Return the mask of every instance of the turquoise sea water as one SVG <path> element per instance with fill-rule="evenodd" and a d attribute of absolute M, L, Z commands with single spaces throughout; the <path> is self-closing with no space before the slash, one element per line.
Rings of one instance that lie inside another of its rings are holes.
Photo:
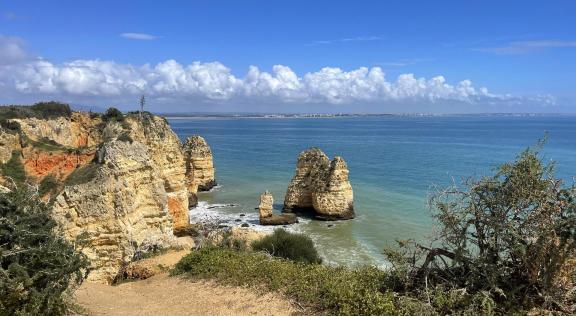
<path fill-rule="evenodd" d="M 327 262 L 351 265 L 362 263 L 384 264 L 381 249 L 399 239 L 414 238 L 420 240 L 428 240 L 434 231 L 427 204 L 427 197 L 434 185 L 445 186 L 469 176 L 488 174 L 499 164 L 513 159 L 521 150 L 533 144 L 548 131 L 549 140 L 543 152 L 545 158 L 555 160 L 557 164 L 557 174 L 571 183 L 576 175 L 576 116 L 538 116 L 534 117 L 490 116 L 462 116 L 416 117 L 392 116 L 388 117 L 356 118 L 278 119 L 203 118 L 169 119 L 171 126 L 182 139 L 193 134 L 200 134 L 207 140 L 213 151 L 217 181 L 221 186 L 211 192 L 200 194 L 201 207 L 190 213 L 209 211 L 238 225 L 243 222 L 256 223 L 255 216 L 260 193 L 268 189 L 274 194 L 276 209 L 281 209 L 285 191 L 294 173 L 297 156 L 302 150 L 314 146 L 319 147 L 331 157 L 338 155 L 345 159 L 349 167 L 357 219 L 333 223 L 307 220 L 292 229 L 308 234 L 315 240 Z M 251 216 L 239 217 L 240 212 Z"/>

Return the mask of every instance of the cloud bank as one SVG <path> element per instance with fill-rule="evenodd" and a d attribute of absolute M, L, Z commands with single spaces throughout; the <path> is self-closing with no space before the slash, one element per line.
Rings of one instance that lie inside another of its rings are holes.
<path fill-rule="evenodd" d="M 431 78 L 419 78 L 412 74 L 403 74 L 390 81 L 380 67 L 362 67 L 348 71 L 335 67 L 325 67 L 313 72 L 298 74 L 286 65 L 274 65 L 270 71 L 263 71 L 252 65 L 244 76 L 235 76 L 230 69 L 220 62 L 196 62 L 186 65 L 181 64 L 174 60 L 167 60 L 154 65 L 147 64 L 139 66 L 99 60 L 77 60 L 61 63 L 55 63 L 39 58 L 26 59 L 26 54 L 16 39 L 3 37 L 0 42 L 0 94 L 21 100 L 24 96 L 48 99 L 120 102 L 133 99 L 141 94 L 165 103 L 232 104 L 317 104 L 329 105 L 352 104 L 375 104 L 380 105 L 404 103 L 428 104 L 445 103 L 483 104 L 537 102 L 544 104 L 554 104 L 553 98 L 545 96 L 531 99 L 490 93 L 486 87 L 475 87 L 469 79 L 450 84 L 442 75 Z"/>

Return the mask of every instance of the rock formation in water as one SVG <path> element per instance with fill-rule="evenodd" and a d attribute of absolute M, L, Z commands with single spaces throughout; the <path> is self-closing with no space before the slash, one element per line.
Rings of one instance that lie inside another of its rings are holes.
<path fill-rule="evenodd" d="M 188 185 L 188 189 L 190 192 L 207 191 L 211 189 L 216 185 L 215 176 L 215 170 L 213 166 L 213 158 L 211 150 L 206 141 L 201 136 L 196 135 L 188 137 L 183 147 L 186 164 L 186 176 Z M 191 196 L 190 201 L 190 205 L 194 205 L 198 202 L 195 196 Z"/>
<path fill-rule="evenodd" d="M 196 188 L 188 183 L 207 183 L 203 175 L 200 181 L 187 173 L 189 160 L 181 143 L 164 118 L 145 113 L 142 118 L 137 114 L 129 114 L 121 118 L 105 118 L 100 115 L 74 112 L 69 115 L 43 118 L 36 116 L 25 118 L 21 117 L 0 121 L 0 163 L 18 162 L 13 166 L 23 169 L 28 181 L 39 184 L 49 176 L 56 180 L 55 187 L 45 193 L 44 199 L 54 201 L 53 213 L 65 236 L 72 241 L 81 238 L 89 243 L 82 250 L 91 259 L 92 271 L 88 278 L 95 281 L 110 282 L 124 266 L 138 254 L 152 250 L 180 245 L 191 246 L 191 237 L 184 237 L 189 230 L 189 198 L 196 196 Z M 0 178 L 0 184 L 7 188 L 6 180 L 10 175 L 3 174 Z M 18 122 L 17 127 L 5 122 Z M 202 139 L 203 146 L 210 149 Z"/>
<path fill-rule="evenodd" d="M 353 205 L 353 191 L 348 176 L 349 172 L 345 161 L 340 157 L 336 157 L 331 161 L 319 148 L 311 148 L 302 152 L 298 158 L 296 172 L 289 186 L 285 197 L 284 206 L 284 212 L 311 212 L 316 218 L 324 220 L 331 220 L 350 219 L 355 217 Z"/>
<path fill-rule="evenodd" d="M 259 210 L 259 215 L 260 219 L 271 217 L 273 214 L 273 198 L 272 194 L 268 191 L 267 191 L 260 195 L 260 203 L 258 208 Z"/>
<path fill-rule="evenodd" d="M 273 197 L 270 192 L 266 191 L 265 193 L 261 194 L 259 208 L 259 221 L 261 225 L 287 225 L 297 223 L 298 221 L 297 217 L 293 214 L 285 214 L 277 215 L 273 214 Z"/>

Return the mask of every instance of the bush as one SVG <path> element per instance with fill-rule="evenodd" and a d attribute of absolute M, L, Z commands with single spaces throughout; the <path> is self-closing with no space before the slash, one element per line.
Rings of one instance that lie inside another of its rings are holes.
<path fill-rule="evenodd" d="M 128 132 L 123 132 L 125 133 L 121 133 L 117 138 L 118 141 L 126 142 L 128 143 L 132 143 L 133 141 L 133 140 L 129 134 Z"/>
<path fill-rule="evenodd" d="M 55 221 L 51 218 L 49 207 L 43 203 L 31 192 L 23 189 L 13 188 L 12 192 L 0 194 L 0 315 L 60 315 L 65 313 L 67 309 L 66 299 L 65 295 L 72 287 L 80 284 L 84 278 L 82 271 L 88 267 L 88 263 L 85 257 L 77 252 L 75 247 L 58 234 Z"/>
<path fill-rule="evenodd" d="M 388 258 L 395 264 L 397 271 L 403 271 L 408 289 L 422 289 L 428 286 L 436 287 L 441 286 L 447 290 L 460 289 L 472 295 L 483 294 L 488 305 L 496 304 L 497 312 L 506 313 L 519 309 L 542 308 L 572 313 L 576 310 L 576 298 L 572 293 L 576 293 L 576 271 L 572 266 L 576 257 L 576 186 L 563 187 L 563 182 L 554 176 L 554 164 L 543 164 L 537 149 L 528 149 L 519 155 L 514 162 L 504 164 L 498 168 L 495 175 L 466 181 L 464 189 L 453 187 L 440 191 L 431 198 L 434 219 L 439 223 L 439 236 L 431 248 L 412 242 L 404 243 L 402 253 L 387 250 Z"/>
<path fill-rule="evenodd" d="M 182 259 L 172 272 L 173 275 L 182 274 L 195 278 L 214 278 L 224 283 L 245 286 L 245 285 L 272 290 L 278 290 L 301 303 L 305 304 L 310 308 L 326 311 L 328 315 L 385 315 L 397 313 L 396 297 L 392 293 L 380 291 L 387 275 L 382 271 L 369 267 L 353 269 L 295 262 L 288 260 L 272 258 L 262 253 L 252 253 L 223 248 L 203 248 L 198 251 L 193 251 Z M 415 305 L 424 306 L 416 301 Z"/>
<path fill-rule="evenodd" d="M 41 102 L 34 104 L 31 108 L 38 116 L 40 118 L 47 118 L 66 117 L 70 117 L 72 113 L 69 105 L 63 103 L 52 101 L 47 102 Z"/>
<path fill-rule="evenodd" d="M 61 117 L 70 117 L 72 113 L 69 105 L 63 103 L 52 101 L 47 102 L 40 102 L 30 106 L 18 106 L 14 105 L 8 106 L 0 106 L 0 119 L 6 120 L 9 119 L 17 119 L 32 118 L 47 119 Z"/>
<path fill-rule="evenodd" d="M 22 135 L 22 137 L 26 143 L 27 143 L 36 148 L 46 151 L 59 151 L 64 149 L 66 148 L 62 145 L 53 140 L 46 137 L 43 137 L 37 140 L 33 140 L 24 135 Z"/>
<path fill-rule="evenodd" d="M 21 131 L 21 127 L 19 123 L 17 122 L 4 119 L 0 119 L 0 127 L 1 129 L 5 129 L 8 133 L 12 133 L 13 134 L 18 133 Z"/>
<path fill-rule="evenodd" d="M 265 237 L 252 243 L 253 250 L 258 251 L 264 251 L 274 256 L 289 259 L 297 262 L 310 263 L 321 263 L 322 261 L 318 254 L 313 242 L 310 238 L 304 235 L 290 233 L 282 229 L 276 229 L 273 234 Z"/>
<path fill-rule="evenodd" d="M 105 122 L 115 121 L 119 122 L 123 122 L 124 120 L 124 116 L 122 112 L 117 109 L 113 107 L 109 107 L 106 111 L 102 116 L 102 120 Z"/>
<path fill-rule="evenodd" d="M 38 193 L 41 197 L 46 195 L 49 194 L 53 194 L 57 192 L 60 184 L 56 178 L 53 174 L 50 174 L 45 177 L 42 180 L 39 185 L 38 192 Z"/>
<path fill-rule="evenodd" d="M 65 179 L 64 184 L 66 186 L 70 186 L 82 184 L 87 183 L 94 179 L 96 176 L 99 168 L 99 164 L 91 163 L 86 165 L 78 167 Z"/>
<path fill-rule="evenodd" d="M 21 156 L 21 152 L 16 150 L 15 149 L 12 153 L 11 159 L 5 163 L 0 165 L 0 173 L 2 176 L 11 178 L 16 184 L 23 184 L 27 178 L 23 163 L 20 158 Z"/>

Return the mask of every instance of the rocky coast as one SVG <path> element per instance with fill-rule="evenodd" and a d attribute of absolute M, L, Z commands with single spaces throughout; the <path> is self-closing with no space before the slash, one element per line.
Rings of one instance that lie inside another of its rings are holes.
<path fill-rule="evenodd" d="M 104 114 L 65 111 L 61 114 L 44 116 L 23 107 L 12 109 L 16 112 L 0 128 L 0 165 L 21 167 L 23 176 L 15 182 L 36 184 L 40 197 L 52 206 L 52 214 L 59 224 L 62 234 L 71 242 L 83 244 L 82 251 L 91 262 L 88 281 L 111 283 L 121 276 L 132 261 L 147 253 L 167 248 L 190 249 L 202 242 L 219 243 L 222 235 L 229 234 L 248 243 L 272 231 L 272 229 L 257 229 L 262 226 L 289 225 L 299 221 L 294 212 L 309 211 L 316 219 L 331 220 L 354 218 L 353 197 L 346 164 L 340 156 L 330 160 L 318 147 L 307 150 L 299 154 L 295 175 L 288 187 L 282 214 L 273 214 L 273 196 L 268 192 L 262 194 L 258 214 L 243 214 L 238 218 L 225 219 L 212 217 L 200 218 L 204 206 L 198 206 L 198 192 L 212 190 L 216 185 L 215 171 L 212 152 L 206 140 L 197 134 L 181 141 L 164 118 L 147 113 L 132 112 L 124 115 L 118 111 L 110 111 Z M 16 175 L 11 168 L 3 168 L 0 177 L 0 184 L 4 190 L 13 185 Z"/>
<path fill-rule="evenodd" d="M 16 180 L 36 184 L 41 197 L 53 206 L 53 216 L 60 225 L 63 235 L 72 242 L 83 242 L 82 250 L 91 262 L 89 281 L 111 283 L 128 263 L 140 254 L 164 248 L 177 247 L 191 248 L 195 241 L 189 236 L 190 220 L 188 212 L 191 205 L 196 205 L 198 190 L 206 190 L 215 184 L 211 150 L 200 136 L 194 136 L 187 140 L 184 146 L 164 118 L 147 113 L 104 115 L 76 112 L 53 117 L 19 117 L 10 119 L 12 129 L 3 126 L 0 131 L 0 164 L 17 167 L 11 169 L 5 168 L 0 181 L 0 186 L 9 187 Z"/>

